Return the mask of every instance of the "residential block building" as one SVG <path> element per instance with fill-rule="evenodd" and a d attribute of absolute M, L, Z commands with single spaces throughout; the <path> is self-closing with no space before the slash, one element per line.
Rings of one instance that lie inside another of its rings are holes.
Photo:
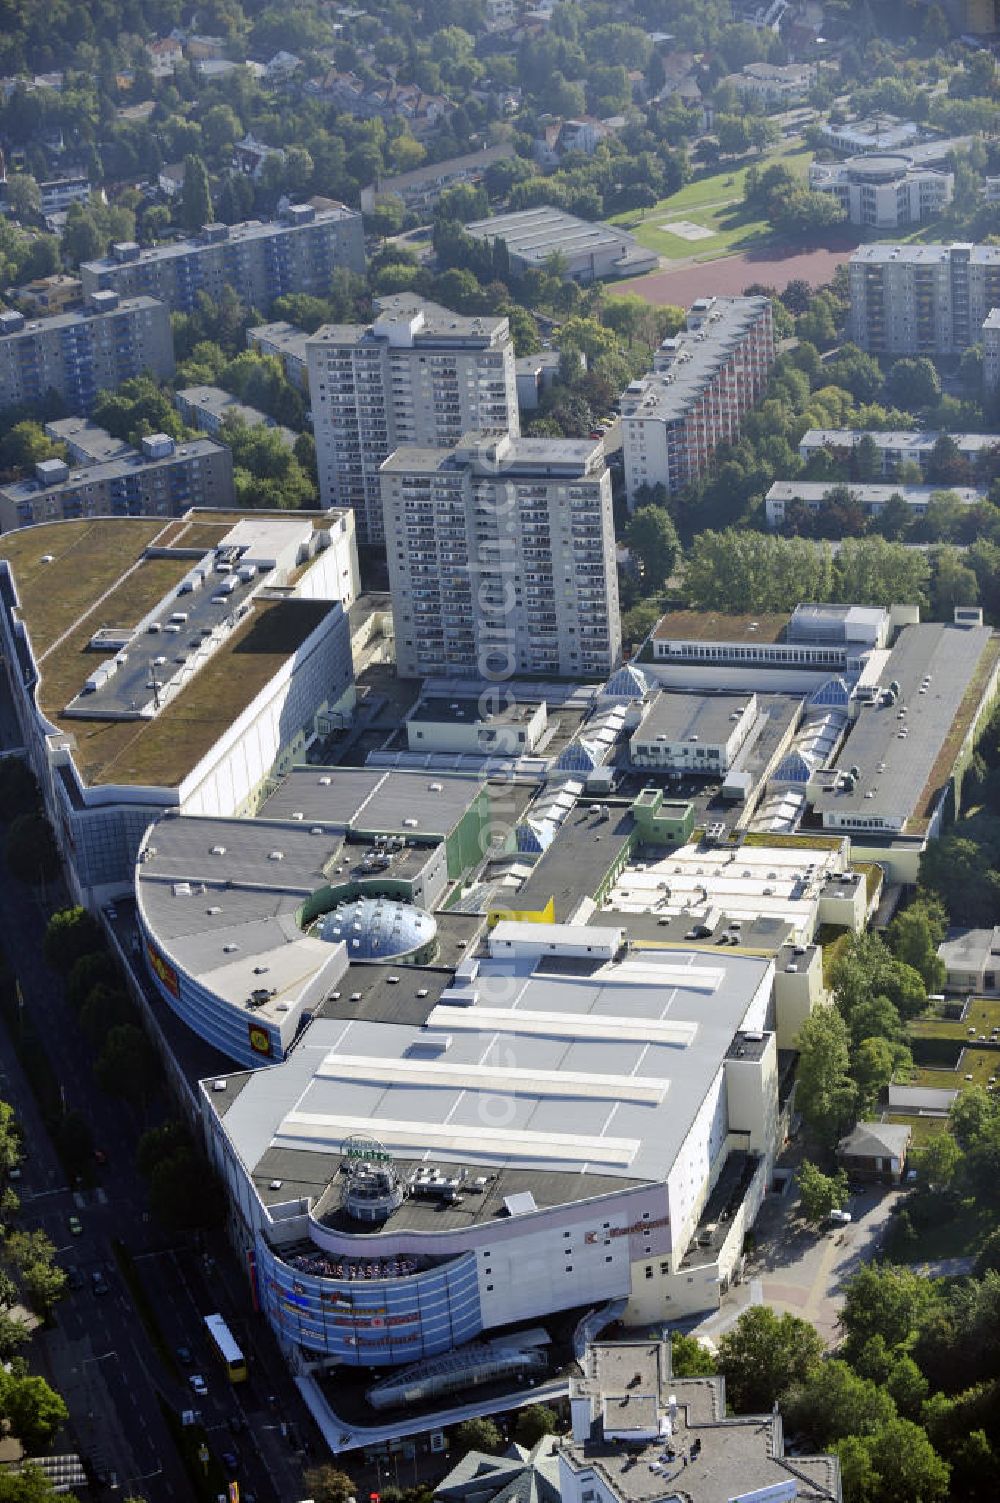
<path fill-rule="evenodd" d="M 112 290 L 93 295 L 85 309 L 30 321 L 17 311 L 0 313 L 0 409 L 34 403 L 55 392 L 74 410 L 88 412 L 101 390 L 114 390 L 126 380 L 147 370 L 160 381 L 171 378 L 175 369 L 169 311 L 165 304 L 145 295 L 122 301 Z"/>
<path fill-rule="evenodd" d="M 263 355 L 271 355 L 280 360 L 286 379 L 299 390 L 308 391 L 308 366 L 306 348 L 308 336 L 305 331 L 286 321 L 276 321 L 247 330 L 247 346 Z"/>
<path fill-rule="evenodd" d="M 234 503 L 232 455 L 227 447 L 208 438 L 178 444 L 167 435 L 159 434 L 143 438 L 141 451 L 132 451 L 121 457 L 72 469 L 62 460 L 47 460 L 35 465 L 35 477 L 0 487 L 0 528 L 2 532 L 39 523 L 92 517 L 125 516 L 176 517 L 192 507 L 227 507 Z"/>
<path fill-rule="evenodd" d="M 776 352 L 770 299 L 757 297 L 705 297 L 697 300 L 688 311 L 686 329 L 660 346 L 651 373 L 631 383 L 623 395 L 621 423 L 628 502 L 634 508 L 638 490 L 644 485 L 664 484 L 671 494 L 705 474 L 717 445 L 737 439 L 742 418 L 762 397 Z"/>
<path fill-rule="evenodd" d="M 381 479 L 398 670 L 403 678 L 435 673 L 480 677 L 508 675 L 605 677 L 619 661 L 620 633 L 610 478 L 601 441 L 534 439 L 469 433 L 452 449 L 402 446 L 382 465 Z"/>
<path fill-rule="evenodd" d="M 940 214 L 953 197 L 955 176 L 951 172 L 913 165 L 905 154 L 895 155 L 861 155 L 836 163 L 812 163 L 809 173 L 809 186 L 815 192 L 828 193 L 835 197 L 851 223 L 884 229 L 919 223 Z"/>
<path fill-rule="evenodd" d="M 826 451 L 836 460 L 847 460 L 853 450 L 867 435 L 874 444 L 882 476 L 889 480 L 895 479 L 900 465 L 911 461 L 925 471 L 937 443 L 943 434 L 937 430 L 914 431 L 904 430 L 881 431 L 850 429 L 810 429 L 800 438 L 799 455 L 807 463 L 813 455 Z M 954 433 L 948 436 L 953 440 L 959 455 L 974 472 L 980 458 L 1000 446 L 1000 433 Z"/>
<path fill-rule="evenodd" d="M 360 213 L 339 204 L 324 209 L 309 203 L 289 206 L 280 217 L 270 222 L 250 221 L 232 226 L 207 224 L 196 237 L 143 249 L 133 242 L 115 243 L 110 256 L 82 264 L 80 272 L 85 294 L 110 289 L 125 297 L 145 293 L 162 299 L 172 311 L 189 312 L 194 308 L 200 291 L 217 300 L 226 284 L 232 286 L 245 304 L 266 312 L 280 295 L 296 292 L 322 294 L 327 290 L 331 273 L 340 266 L 361 274 L 365 269 L 363 228 Z"/>
<path fill-rule="evenodd" d="M 324 325 L 307 342 L 309 382 L 322 504 L 353 507 L 360 542 L 380 543 L 384 536 L 379 468 L 388 455 L 400 445 L 453 446 L 468 431 L 516 435 L 520 432 L 513 342 L 506 317 L 466 317 L 408 294 L 382 299 L 373 325 Z"/>
<path fill-rule="evenodd" d="M 945 356 L 960 355 L 980 338 L 980 331 L 991 309 L 1000 305 L 1000 246 L 966 244 L 895 245 L 883 243 L 863 246 L 853 253 L 849 266 L 850 309 L 848 330 L 850 338 L 865 350 L 875 354 Z"/>

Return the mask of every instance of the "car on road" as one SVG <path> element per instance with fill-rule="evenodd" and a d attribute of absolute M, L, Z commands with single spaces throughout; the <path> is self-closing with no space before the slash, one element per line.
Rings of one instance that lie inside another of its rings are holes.
<path fill-rule="evenodd" d="M 85 1281 L 81 1272 L 76 1266 L 70 1266 L 66 1268 L 67 1284 L 71 1290 L 78 1290 L 84 1287 Z"/>
<path fill-rule="evenodd" d="M 91 1278 L 93 1293 L 98 1296 L 110 1293 L 110 1286 L 102 1270 L 97 1269 L 92 1272 Z"/>
<path fill-rule="evenodd" d="M 239 1463 L 238 1454 L 230 1449 L 222 1453 L 221 1460 L 224 1467 L 231 1477 L 236 1473 Z"/>
<path fill-rule="evenodd" d="M 189 1384 L 196 1395 L 203 1397 L 207 1395 L 208 1389 L 205 1379 L 200 1374 L 191 1374 L 189 1377 Z"/>
<path fill-rule="evenodd" d="M 851 1212 L 840 1209 L 835 1209 L 830 1212 L 830 1221 L 836 1225 L 843 1225 L 850 1224 L 853 1219 Z"/>
<path fill-rule="evenodd" d="M 78 1216 L 74 1215 L 69 1215 L 67 1224 L 70 1232 L 73 1236 L 78 1236 L 82 1234 L 83 1230 L 82 1224 Z"/>
<path fill-rule="evenodd" d="M 190 1348 L 184 1345 L 180 1345 L 176 1347 L 176 1355 L 178 1359 L 183 1366 L 191 1366 L 193 1361 L 192 1354 Z"/>

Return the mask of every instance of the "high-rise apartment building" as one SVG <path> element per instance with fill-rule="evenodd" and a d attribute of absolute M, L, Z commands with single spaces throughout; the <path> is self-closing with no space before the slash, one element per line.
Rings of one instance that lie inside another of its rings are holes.
<path fill-rule="evenodd" d="M 365 271 L 364 240 L 361 214 L 340 204 L 318 209 L 312 204 L 291 205 L 275 221 L 207 225 L 196 237 L 145 249 L 131 241 L 114 244 L 110 257 L 81 264 L 80 273 L 85 294 L 110 289 L 124 296 L 148 294 L 164 301 L 172 311 L 189 312 L 195 308 L 197 295 L 202 292 L 216 302 L 228 283 L 246 305 L 268 312 L 276 298 L 289 293 L 327 293 L 331 273 L 340 266 L 361 274 Z"/>
<path fill-rule="evenodd" d="M 620 629 L 610 477 L 601 440 L 523 438 L 469 433 L 454 447 L 403 446 L 382 464 L 381 477 L 398 672 L 403 678 L 435 673 L 501 679 L 511 675 L 605 678 L 620 660 Z"/>
<path fill-rule="evenodd" d="M 775 354 L 772 308 L 768 297 L 709 297 L 698 299 L 688 311 L 685 330 L 664 341 L 654 359 L 654 371 L 631 383 L 622 397 L 621 420 L 628 502 L 631 509 L 642 485 L 664 484 L 671 495 L 705 474 L 717 445 L 737 439 L 743 415 L 762 398 Z"/>
<path fill-rule="evenodd" d="M 54 391 L 76 412 L 89 412 L 100 390 L 114 390 L 129 378 L 147 371 L 159 380 L 167 380 L 174 374 L 174 356 L 169 311 L 165 304 L 147 296 L 121 301 L 115 292 L 104 291 L 92 297 L 84 310 L 29 321 L 18 311 L 0 313 L 0 410 L 39 401 Z"/>
<path fill-rule="evenodd" d="M 982 326 L 982 333 L 984 364 L 984 386 L 987 396 L 1000 392 L 1000 306 L 991 309 Z"/>
<path fill-rule="evenodd" d="M 960 355 L 979 340 L 982 326 L 992 308 L 1000 305 L 1000 247 L 962 243 L 917 245 L 880 243 L 861 247 L 851 256 L 849 267 L 850 312 L 848 330 L 850 339 L 873 354 L 944 356 Z"/>
<path fill-rule="evenodd" d="M 490 316 L 466 317 L 408 294 L 382 299 L 374 324 L 322 326 L 308 341 L 309 385 L 322 504 L 353 507 L 360 542 L 382 542 L 384 535 L 379 467 L 398 445 L 450 446 L 469 431 L 519 435 L 519 418 L 514 351 L 507 318 Z"/>

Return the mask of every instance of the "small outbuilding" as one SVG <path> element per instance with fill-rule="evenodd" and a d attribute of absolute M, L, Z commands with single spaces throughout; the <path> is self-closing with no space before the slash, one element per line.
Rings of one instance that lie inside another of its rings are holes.
<path fill-rule="evenodd" d="M 840 1140 L 837 1150 L 838 1159 L 849 1175 L 888 1184 L 899 1184 L 902 1178 L 911 1138 L 911 1128 L 906 1125 L 877 1122 L 858 1122 L 851 1133 Z"/>

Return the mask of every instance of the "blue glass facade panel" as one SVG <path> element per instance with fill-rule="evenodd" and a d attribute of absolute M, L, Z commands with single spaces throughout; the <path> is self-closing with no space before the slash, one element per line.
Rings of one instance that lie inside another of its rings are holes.
<path fill-rule="evenodd" d="M 259 1237 L 256 1254 L 260 1300 L 271 1324 L 280 1338 L 341 1364 L 368 1366 L 400 1365 L 442 1353 L 475 1338 L 483 1329 L 475 1254 L 471 1252 L 426 1270 L 397 1278 L 364 1280 L 338 1280 L 307 1273 L 286 1263 Z"/>

